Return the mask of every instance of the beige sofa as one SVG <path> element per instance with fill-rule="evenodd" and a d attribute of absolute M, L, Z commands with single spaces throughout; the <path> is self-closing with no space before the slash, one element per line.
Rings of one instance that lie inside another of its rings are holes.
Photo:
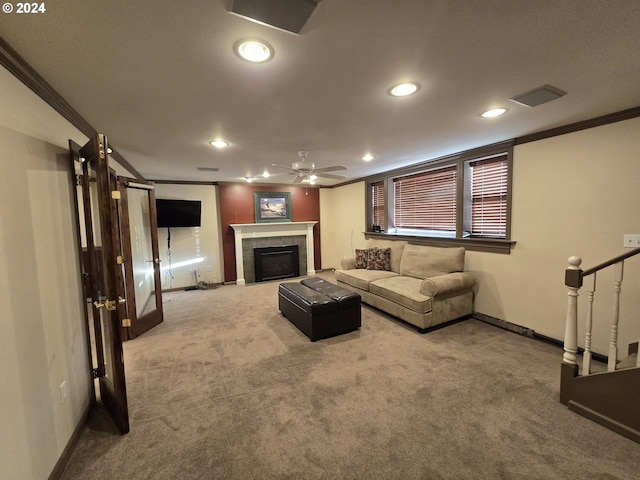
<path fill-rule="evenodd" d="M 387 260 L 373 266 L 381 269 L 361 268 L 356 268 L 356 258 L 346 258 L 341 261 L 341 269 L 335 271 L 336 280 L 339 285 L 361 295 L 362 301 L 401 319 L 417 327 L 422 332 L 437 325 L 469 315 L 473 312 L 473 287 L 475 282 L 472 273 L 464 272 L 465 248 L 444 248 L 409 244 L 404 241 L 393 241 L 368 239 L 366 249 L 376 248 L 375 254 L 383 253 L 387 255 Z M 357 252 L 362 260 L 362 250 Z"/>

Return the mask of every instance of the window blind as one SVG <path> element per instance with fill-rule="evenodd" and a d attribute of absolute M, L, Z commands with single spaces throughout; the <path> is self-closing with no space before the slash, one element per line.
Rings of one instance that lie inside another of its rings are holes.
<path fill-rule="evenodd" d="M 470 164 L 471 170 L 471 186 L 472 208 L 471 234 L 481 236 L 506 237 L 507 217 L 507 197 L 508 167 L 507 156 L 501 156 L 495 158 L 477 161 Z"/>
<path fill-rule="evenodd" d="M 453 232 L 456 232 L 456 196 L 457 170 L 456 165 L 409 176 L 394 179 L 395 212 L 395 227 Z"/>
<path fill-rule="evenodd" d="M 373 225 L 378 225 L 385 229 L 384 214 L 385 207 L 384 200 L 384 182 L 376 182 L 371 185 L 372 189 L 372 202 L 373 220 L 372 218 Z"/>

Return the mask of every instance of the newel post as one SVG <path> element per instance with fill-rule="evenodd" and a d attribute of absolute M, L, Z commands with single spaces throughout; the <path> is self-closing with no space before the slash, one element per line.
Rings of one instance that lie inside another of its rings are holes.
<path fill-rule="evenodd" d="M 569 265 L 565 272 L 565 284 L 568 288 L 568 302 L 564 340 L 564 346 L 563 363 L 571 365 L 577 365 L 577 330 L 578 312 L 577 314 L 578 291 L 582 285 L 582 270 L 579 268 L 582 261 L 578 256 L 573 256 L 568 259 Z"/>

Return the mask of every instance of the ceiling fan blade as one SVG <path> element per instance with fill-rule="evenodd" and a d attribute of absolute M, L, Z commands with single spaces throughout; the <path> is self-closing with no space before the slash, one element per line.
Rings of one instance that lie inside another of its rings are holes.
<path fill-rule="evenodd" d="M 282 165 L 278 164 L 272 164 L 273 167 L 277 167 L 284 168 L 293 172 L 295 172 L 297 171 L 289 166 Z"/>
<path fill-rule="evenodd" d="M 299 175 L 294 178 L 293 183 L 301 183 L 302 181 L 306 176 L 307 175 Z"/>
<path fill-rule="evenodd" d="M 326 167 L 314 169 L 314 173 L 321 172 L 328 172 L 335 171 L 346 170 L 346 167 L 342 166 L 329 166 L 331 167 Z"/>
<path fill-rule="evenodd" d="M 320 177 L 334 179 L 343 179 L 347 177 L 342 176 L 324 173 L 317 173 L 317 170 L 312 173 L 318 177 Z"/>

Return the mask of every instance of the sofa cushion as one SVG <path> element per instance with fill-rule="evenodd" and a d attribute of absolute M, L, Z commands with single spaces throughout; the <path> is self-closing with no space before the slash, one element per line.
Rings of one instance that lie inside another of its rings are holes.
<path fill-rule="evenodd" d="M 419 278 L 427 278 L 444 274 L 463 271 L 464 265 L 465 249 L 462 247 L 446 248 L 407 244 L 403 252 L 399 270 L 400 275 L 404 275 Z"/>
<path fill-rule="evenodd" d="M 336 270 L 335 273 L 336 280 L 362 290 L 369 291 L 369 285 L 372 281 L 399 275 L 394 272 L 378 270 L 370 270 L 356 269 L 354 270 Z"/>
<path fill-rule="evenodd" d="M 391 271 L 398 273 L 400 270 L 400 265 L 404 247 L 408 243 L 404 241 L 382 240 L 376 239 L 368 239 L 366 243 L 368 248 L 380 248 L 378 249 L 390 248 L 391 252 L 390 255 Z"/>
<path fill-rule="evenodd" d="M 397 276 L 396 277 L 381 279 L 375 281 L 370 284 L 370 291 L 374 294 L 399 304 L 411 310 L 421 313 L 426 313 L 431 311 L 431 297 L 421 294 L 420 291 L 422 284 L 422 279 L 406 276 Z"/>

